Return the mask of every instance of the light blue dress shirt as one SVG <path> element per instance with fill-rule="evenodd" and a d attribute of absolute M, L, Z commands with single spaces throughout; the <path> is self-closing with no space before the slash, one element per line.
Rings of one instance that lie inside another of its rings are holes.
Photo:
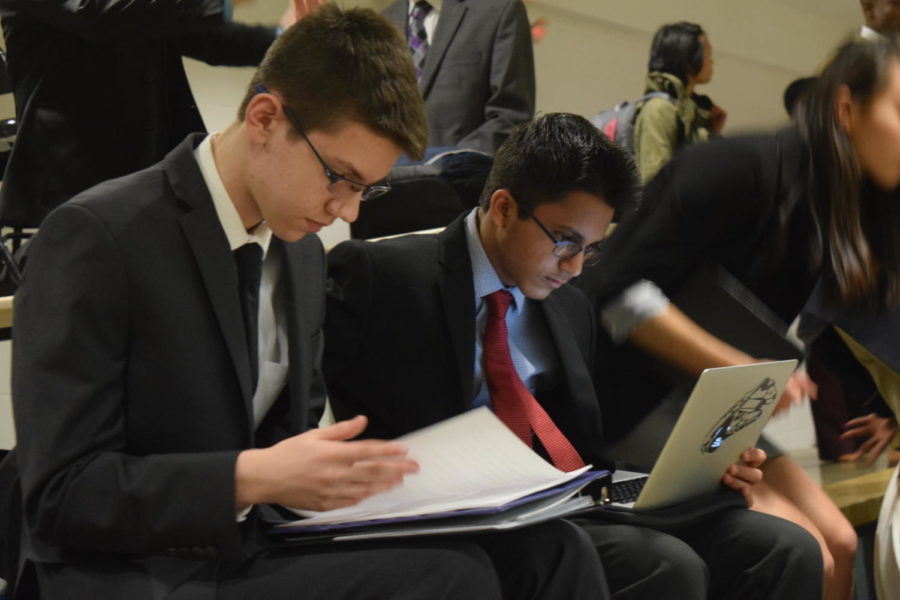
<path fill-rule="evenodd" d="M 489 392 L 484 375 L 483 356 L 483 337 L 488 314 L 488 307 L 484 297 L 498 290 L 505 289 L 511 293 L 513 300 L 506 317 L 511 357 L 517 373 L 531 393 L 546 386 L 540 385 L 542 381 L 555 378 L 559 369 L 558 359 L 544 318 L 538 305 L 534 302 L 528 302 L 518 287 L 507 287 L 503 285 L 485 252 L 478 233 L 477 207 L 465 219 L 467 244 L 473 272 L 474 294 L 473 300 L 476 312 L 475 358 L 473 390 L 475 394 L 472 407 L 491 406 Z"/>

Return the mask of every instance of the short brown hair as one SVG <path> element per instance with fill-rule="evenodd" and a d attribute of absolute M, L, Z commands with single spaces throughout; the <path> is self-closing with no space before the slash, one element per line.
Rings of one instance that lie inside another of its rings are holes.
<path fill-rule="evenodd" d="M 330 130 L 347 120 L 359 122 L 393 141 L 415 160 L 422 157 L 427 141 L 427 125 L 424 101 L 418 89 L 409 49 L 399 31 L 388 20 L 369 9 L 356 8 L 344 10 L 329 2 L 305 17 L 288 29 L 274 42 L 254 75 L 237 116 L 242 121 L 248 104 L 260 85 L 271 91 L 278 91 L 307 130 Z"/>

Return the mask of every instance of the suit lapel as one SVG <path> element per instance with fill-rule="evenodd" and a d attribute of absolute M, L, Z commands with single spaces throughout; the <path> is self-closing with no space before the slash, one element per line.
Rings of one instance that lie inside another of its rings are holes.
<path fill-rule="evenodd" d="M 289 245 L 276 238 L 272 238 L 273 248 L 281 253 L 282 260 L 281 281 L 286 289 L 280 290 L 286 311 L 290 368 L 288 378 L 291 397 L 289 417 L 293 432 L 304 432 L 313 424 L 309 423 L 309 413 L 317 407 L 310 407 L 308 401 L 312 374 L 310 370 L 312 365 L 318 365 L 318 357 L 312 354 L 320 350 L 305 342 L 312 335 L 306 319 L 301 318 L 310 308 L 304 305 L 302 290 L 304 285 L 303 275 L 308 272 L 304 265 L 304 254 L 300 252 L 298 245 Z M 311 285 L 307 280 L 306 285 Z"/>
<path fill-rule="evenodd" d="M 252 415 L 252 396 L 249 352 L 243 331 L 240 301 L 237 292 L 237 275 L 231 253 L 207 187 L 193 155 L 193 148 L 204 138 L 202 134 L 192 136 L 175 149 L 166 159 L 165 168 L 177 198 L 190 207 L 179 221 L 198 266 L 209 299 L 237 374 L 248 415 Z"/>
<path fill-rule="evenodd" d="M 539 303 L 546 319 L 552 340 L 565 375 L 566 383 L 572 401 L 579 405 L 586 403 L 590 404 L 594 398 L 593 389 L 593 382 L 583 357 L 573 337 L 568 319 L 560 305 L 552 295 Z M 579 406 L 579 412 L 583 410 L 591 410 L 591 406 Z M 590 390 L 589 394 L 582 393 L 586 390 Z"/>
<path fill-rule="evenodd" d="M 442 7 L 433 39 L 430 43 L 420 86 L 423 96 L 427 98 L 441 63 L 453 39 L 457 33 L 461 23 L 467 11 L 465 0 L 445 0 Z"/>
<path fill-rule="evenodd" d="M 473 395 L 475 331 L 474 289 L 472 273 L 465 233 L 465 221 L 461 218 L 450 225 L 440 236 L 439 261 L 442 267 L 439 284 L 443 309 L 451 339 L 457 370 L 463 393 L 460 402 L 463 411 L 470 409 Z"/>

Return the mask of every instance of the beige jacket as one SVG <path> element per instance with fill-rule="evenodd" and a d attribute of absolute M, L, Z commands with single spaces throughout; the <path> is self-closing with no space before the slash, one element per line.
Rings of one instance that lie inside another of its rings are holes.
<path fill-rule="evenodd" d="M 710 108 L 702 107 L 697 102 L 698 97 L 688 94 L 684 84 L 680 79 L 671 74 L 659 72 L 652 72 L 647 75 L 646 92 L 663 91 L 676 101 L 658 97 L 647 100 L 640 108 L 635 122 L 634 139 L 635 156 L 642 181 L 646 183 L 665 164 L 671 159 L 677 149 L 685 145 L 708 141 L 710 134 Z"/>

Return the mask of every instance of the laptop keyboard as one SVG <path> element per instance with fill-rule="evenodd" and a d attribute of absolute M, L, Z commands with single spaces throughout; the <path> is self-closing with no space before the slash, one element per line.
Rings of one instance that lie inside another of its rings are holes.
<path fill-rule="evenodd" d="M 612 486 L 611 501 L 614 503 L 618 503 L 622 504 L 635 502 L 649 477 L 646 476 L 616 483 Z"/>

